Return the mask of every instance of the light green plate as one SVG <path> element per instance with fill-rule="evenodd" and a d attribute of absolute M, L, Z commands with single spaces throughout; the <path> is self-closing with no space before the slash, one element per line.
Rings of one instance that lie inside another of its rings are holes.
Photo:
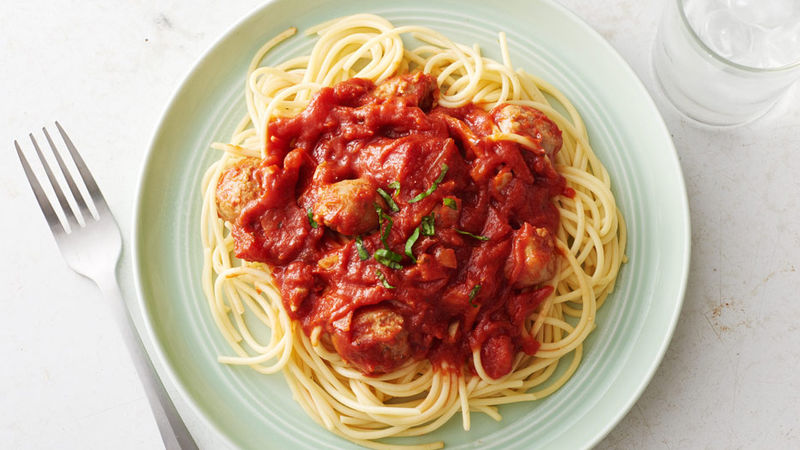
<path fill-rule="evenodd" d="M 247 368 L 218 365 L 217 355 L 231 353 L 212 321 L 199 283 L 202 263 L 198 219 L 201 202 L 200 182 L 205 169 L 219 154 L 207 147 L 211 141 L 226 141 L 244 111 L 243 89 L 247 64 L 263 42 L 292 25 L 302 32 L 279 47 L 267 60 L 268 64 L 309 52 L 314 40 L 301 35 L 305 28 L 329 19 L 359 12 L 379 13 L 398 25 L 413 24 L 428 26 L 463 44 L 478 43 L 487 55 L 500 60 L 496 37 L 498 31 L 506 31 L 514 65 L 536 74 L 558 87 L 572 100 L 586 121 L 594 148 L 612 176 L 614 191 L 629 228 L 628 263 L 624 265 L 615 291 L 597 315 L 597 327 L 585 344 L 585 359 L 574 376 L 559 392 L 541 401 L 500 408 L 505 419 L 500 423 L 473 413 L 473 431 L 463 432 L 458 417 L 424 440 L 443 439 L 449 448 L 580 448 L 594 445 L 619 421 L 637 399 L 655 371 L 668 344 L 680 310 L 688 271 L 690 234 L 687 198 L 677 157 L 666 128 L 646 90 L 625 62 L 599 35 L 570 12 L 551 1 L 508 0 L 495 4 L 484 1 L 321 1 L 280 0 L 267 4 L 235 26 L 199 61 L 172 99 L 156 132 L 141 176 L 134 228 L 134 268 L 147 331 L 155 345 L 155 358 L 165 362 L 166 372 L 193 408 L 234 445 L 244 448 L 295 448 L 346 447 L 352 445 L 318 426 L 295 403 L 282 375 L 262 376 Z"/>

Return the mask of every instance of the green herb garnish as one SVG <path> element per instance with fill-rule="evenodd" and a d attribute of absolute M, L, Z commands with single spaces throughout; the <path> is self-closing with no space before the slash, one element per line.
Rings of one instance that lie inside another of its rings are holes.
<path fill-rule="evenodd" d="M 481 288 L 481 284 L 476 284 L 472 289 L 469 294 L 469 302 L 471 306 L 475 308 L 479 306 L 473 302 L 473 301 L 479 292 Z"/>
<path fill-rule="evenodd" d="M 377 190 L 378 194 L 382 197 L 387 204 L 389 208 L 392 212 L 398 212 L 399 208 L 395 202 L 388 193 L 381 188 L 377 188 Z"/>
<path fill-rule="evenodd" d="M 393 224 L 393 219 L 389 216 L 384 213 L 382 208 L 378 204 L 374 204 L 378 216 L 379 228 L 383 230 L 381 234 L 381 240 L 383 243 L 385 248 L 389 249 L 387 240 L 391 229 Z M 386 227 L 383 226 L 384 222 L 388 223 Z"/>
<path fill-rule="evenodd" d="M 476 235 L 472 233 L 463 230 L 455 229 L 456 232 L 460 234 L 469 236 L 482 241 L 488 241 L 489 239 L 488 237 L 480 235 Z"/>
<path fill-rule="evenodd" d="M 311 227 L 314 229 L 318 228 L 318 224 L 313 218 L 313 212 L 311 208 L 308 208 L 307 212 L 307 216 Z"/>
<path fill-rule="evenodd" d="M 435 222 L 433 214 L 423 217 L 421 223 L 421 231 L 423 235 L 428 236 L 433 236 L 435 233 L 435 225 L 434 227 Z"/>
<path fill-rule="evenodd" d="M 388 289 L 394 289 L 395 287 L 388 283 L 388 282 L 384 274 L 378 269 L 376 269 L 376 274 L 379 279 L 382 283 L 383 286 Z"/>
<path fill-rule="evenodd" d="M 374 256 L 375 260 L 384 265 L 390 268 L 395 269 L 401 269 L 402 267 L 400 263 L 402 259 L 402 255 L 396 253 L 390 250 L 386 249 L 379 249 L 375 251 Z"/>
<path fill-rule="evenodd" d="M 359 256 L 362 261 L 365 260 L 369 259 L 370 256 L 366 249 L 365 249 L 361 236 L 357 236 L 355 240 L 356 242 L 356 246 Z"/>
<path fill-rule="evenodd" d="M 416 258 L 413 256 L 412 247 L 419 237 L 420 233 L 420 227 L 417 227 L 411 235 L 407 240 L 405 244 L 405 254 L 415 263 L 417 262 Z"/>
<path fill-rule="evenodd" d="M 441 171 L 439 175 L 435 180 L 431 186 L 425 191 L 419 194 L 410 200 L 409 203 L 415 203 L 423 199 L 432 194 L 444 178 L 449 168 L 444 162 L 441 167 Z"/>
<path fill-rule="evenodd" d="M 392 181 L 387 187 L 391 189 L 394 189 L 394 194 L 392 195 L 396 196 L 399 195 L 401 187 L 400 183 L 397 181 Z"/>
<path fill-rule="evenodd" d="M 453 199 L 448 197 L 443 199 L 443 204 L 448 207 L 454 210 L 457 210 L 458 208 L 456 201 Z"/>

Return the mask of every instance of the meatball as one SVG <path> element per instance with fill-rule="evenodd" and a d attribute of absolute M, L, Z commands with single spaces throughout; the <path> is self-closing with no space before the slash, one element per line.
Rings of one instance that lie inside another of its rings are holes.
<path fill-rule="evenodd" d="M 393 371 L 401 366 L 410 357 L 411 353 L 404 317 L 390 307 L 378 305 L 359 308 L 353 315 L 350 325 L 349 331 L 337 330 L 332 334 L 332 342 L 337 352 L 348 362 L 367 375 L 376 375 Z"/>
<path fill-rule="evenodd" d="M 505 265 L 505 276 L 516 288 L 523 288 L 533 286 L 551 279 L 557 271 L 557 262 L 554 236 L 545 228 L 534 227 L 526 222 L 523 227 L 514 232 L 511 254 Z"/>
<path fill-rule="evenodd" d="M 313 209 L 315 220 L 331 229 L 344 235 L 353 236 L 372 230 L 378 226 L 378 219 L 375 209 L 375 204 L 385 208 L 385 203 L 378 194 L 374 186 L 366 179 L 342 180 L 341 181 L 320 187 Z"/>
<path fill-rule="evenodd" d="M 502 104 L 495 107 L 491 112 L 491 117 L 503 133 L 523 135 L 529 137 L 540 144 L 545 153 L 552 159 L 563 143 L 560 129 L 542 112 L 529 106 L 509 104 Z"/>
<path fill-rule="evenodd" d="M 234 224 L 241 211 L 247 204 L 260 196 L 260 184 L 253 174 L 258 167 L 260 162 L 257 158 L 244 158 L 222 173 L 217 184 L 216 195 L 217 210 L 220 218 Z"/>
<path fill-rule="evenodd" d="M 417 106 L 424 111 L 428 111 L 434 107 L 436 103 L 436 95 L 438 88 L 436 81 L 432 76 L 421 72 L 417 72 L 412 74 L 408 74 L 390 78 L 377 86 L 373 92 L 373 96 L 379 99 L 384 99 L 394 97 L 399 97 L 407 106 Z"/>

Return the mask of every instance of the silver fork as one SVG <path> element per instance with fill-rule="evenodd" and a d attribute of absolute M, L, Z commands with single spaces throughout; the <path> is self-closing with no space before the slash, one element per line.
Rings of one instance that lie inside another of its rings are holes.
<path fill-rule="evenodd" d="M 53 174 L 33 134 L 29 136 L 58 201 L 58 205 L 51 204 L 24 155 L 18 142 L 14 142 L 17 153 L 29 182 L 64 259 L 74 271 L 93 280 L 108 300 L 138 374 L 142 382 L 166 449 L 197 449 L 196 445 L 163 386 L 146 354 L 121 294 L 116 276 L 116 268 L 120 255 L 122 244 L 119 228 L 106 202 L 93 177 L 72 142 L 59 123 L 54 122 L 76 166 L 90 198 L 84 198 L 66 166 L 46 128 L 42 130 L 66 181 L 78 211 L 70 205 L 60 184 Z M 64 228 L 59 219 L 55 209 L 60 209 L 67 221 L 69 229 Z M 96 218 L 89 208 L 89 204 L 93 205 L 97 213 Z M 77 217 L 83 219 L 82 225 Z"/>

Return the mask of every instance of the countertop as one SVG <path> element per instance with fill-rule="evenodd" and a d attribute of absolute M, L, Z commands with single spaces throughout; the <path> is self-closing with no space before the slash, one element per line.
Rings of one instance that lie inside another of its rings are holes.
<path fill-rule="evenodd" d="M 169 97 L 196 60 L 231 25 L 262 2 L 256 0 L 155 2 L 59 1 L 30 0 L 0 2 L 0 56 L 0 143 L 0 199 L 6 219 L 0 225 L 0 448 L 155 449 L 162 446 L 142 390 L 97 288 L 68 269 L 59 255 L 14 154 L 12 141 L 57 119 L 69 130 L 97 179 L 121 227 L 126 244 L 118 273 L 129 304 L 134 305 L 130 245 L 132 217 L 138 174 L 149 141 Z M 687 184 L 692 219 L 692 259 L 684 307 L 669 350 L 648 388 L 620 424 L 600 443 L 599 448 L 788 448 L 800 444 L 800 288 L 800 157 L 800 90 L 797 83 L 767 115 L 748 125 L 730 129 L 708 129 L 682 118 L 658 91 L 651 72 L 650 51 L 663 2 L 653 0 L 561 0 L 602 34 L 633 68 L 653 96 L 673 136 Z M 187 422 L 201 447 L 218 448 L 224 443 L 189 413 Z"/>

